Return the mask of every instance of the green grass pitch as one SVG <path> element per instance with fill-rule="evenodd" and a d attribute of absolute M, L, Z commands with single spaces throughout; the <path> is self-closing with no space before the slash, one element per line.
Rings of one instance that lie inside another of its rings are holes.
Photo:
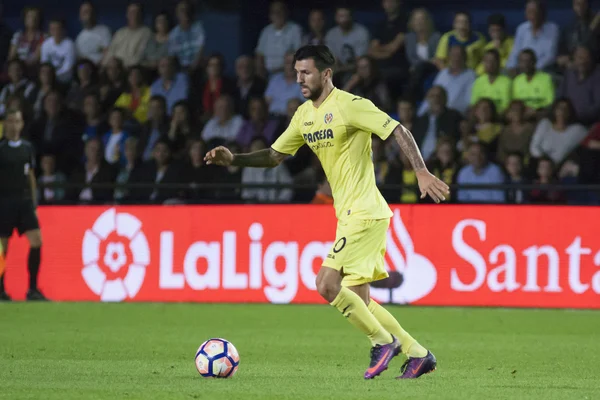
<path fill-rule="evenodd" d="M 484 399 L 600 399 L 600 312 L 583 311 L 390 307 L 391 311 L 415 337 L 432 350 L 438 359 L 438 371 L 418 380 L 398 381 L 394 379 L 403 361 L 400 357 L 393 361 L 389 370 L 373 381 L 364 381 L 362 376 L 368 364 L 369 342 L 335 310 L 327 306 L 309 306 L 170 304 L 15 303 L 0 305 L 0 399 L 261 399 Z M 240 368 L 234 379 L 204 380 L 196 373 L 193 357 L 198 346 L 209 337 L 223 337 L 233 342 L 241 354 Z"/>

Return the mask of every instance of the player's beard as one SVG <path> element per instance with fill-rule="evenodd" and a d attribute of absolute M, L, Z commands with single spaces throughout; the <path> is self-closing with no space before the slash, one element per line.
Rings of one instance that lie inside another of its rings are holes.
<path fill-rule="evenodd" d="M 323 85 L 319 85 L 319 86 L 314 88 L 314 89 L 307 86 L 304 87 L 309 90 L 309 96 L 306 98 L 309 100 L 314 101 L 318 99 L 321 95 L 323 90 Z"/>

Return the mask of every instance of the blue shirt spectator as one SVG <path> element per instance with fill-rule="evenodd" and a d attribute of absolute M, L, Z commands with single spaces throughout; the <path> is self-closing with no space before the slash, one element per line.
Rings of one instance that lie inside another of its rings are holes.
<path fill-rule="evenodd" d="M 536 69 L 543 70 L 555 63 L 557 56 L 560 37 L 560 32 L 558 26 L 554 23 L 545 20 L 546 14 L 545 10 L 540 2 L 529 0 L 526 7 L 526 13 L 527 21 L 519 25 L 516 32 L 514 45 L 507 63 L 507 68 L 512 69 L 517 68 L 518 58 L 521 51 L 525 49 L 531 49 L 535 52 L 537 59 Z"/>
<path fill-rule="evenodd" d="M 168 47 L 169 55 L 177 57 L 181 66 L 186 68 L 189 67 L 195 68 L 200 60 L 205 42 L 205 32 L 203 26 L 199 21 L 193 22 L 195 11 L 192 2 L 188 0 L 182 0 L 177 4 L 176 13 L 179 24 L 170 32 L 169 36 Z"/>
<path fill-rule="evenodd" d="M 276 74 L 270 79 L 265 94 L 265 96 L 269 105 L 269 113 L 271 114 L 285 116 L 287 112 L 287 106 L 289 99 L 296 98 L 304 102 L 304 98 L 300 87 L 296 81 L 296 77 L 293 68 L 293 54 L 289 54 L 285 56 L 284 72 Z"/>
<path fill-rule="evenodd" d="M 469 184 L 501 184 L 505 182 L 505 177 L 499 166 L 487 160 L 485 147 L 479 143 L 471 143 L 467 154 L 469 163 L 460 170 L 457 177 L 457 183 L 462 185 Z M 458 191 L 457 198 L 459 202 L 466 203 L 505 203 L 505 192 L 501 190 L 475 189 L 462 189 Z"/>
<path fill-rule="evenodd" d="M 151 96 L 159 95 L 166 99 L 168 113 L 171 114 L 176 103 L 181 100 L 186 100 L 188 96 L 189 84 L 188 76 L 183 73 L 176 73 L 175 68 L 174 59 L 166 57 L 159 61 L 158 69 L 160 77 L 151 85 Z"/>

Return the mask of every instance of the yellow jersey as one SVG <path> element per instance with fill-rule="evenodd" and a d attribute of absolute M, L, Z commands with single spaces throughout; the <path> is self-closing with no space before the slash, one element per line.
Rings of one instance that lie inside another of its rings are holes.
<path fill-rule="evenodd" d="M 377 187 L 372 159 L 371 135 L 374 133 L 385 141 L 399 124 L 367 99 L 355 96 L 347 92 L 335 88 L 318 108 L 314 106 L 312 101 L 308 101 L 299 107 L 286 130 L 271 147 L 277 152 L 293 156 L 302 145 L 307 144 L 319 158 L 332 190 L 337 219 L 341 220 L 351 217 L 362 219 L 379 219 L 390 218 L 393 214 Z"/>

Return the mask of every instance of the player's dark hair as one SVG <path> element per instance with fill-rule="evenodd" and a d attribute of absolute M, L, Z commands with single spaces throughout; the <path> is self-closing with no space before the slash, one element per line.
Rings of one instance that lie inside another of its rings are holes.
<path fill-rule="evenodd" d="M 488 17 L 487 24 L 489 26 L 499 26 L 504 29 L 506 28 L 506 23 L 505 16 L 502 14 L 493 14 Z"/>
<path fill-rule="evenodd" d="M 300 61 L 309 59 L 313 59 L 314 62 L 317 69 L 321 72 L 328 68 L 333 69 L 335 62 L 335 58 L 332 52 L 327 46 L 323 45 L 305 45 L 297 50 L 294 56 L 294 66 L 296 61 Z"/>
<path fill-rule="evenodd" d="M 536 54 L 533 49 L 529 48 L 527 48 L 523 50 L 522 49 L 521 54 L 526 54 L 532 57 L 534 65 L 535 64 L 537 64 L 537 58 Z"/>

